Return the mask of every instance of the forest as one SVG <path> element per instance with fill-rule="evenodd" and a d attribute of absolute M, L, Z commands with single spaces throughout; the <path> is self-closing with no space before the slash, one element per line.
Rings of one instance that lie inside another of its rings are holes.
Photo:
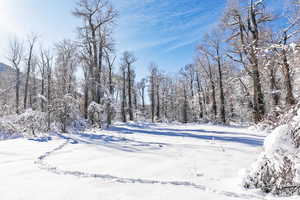
<path fill-rule="evenodd" d="M 297 103 L 298 47 L 297 43 L 300 18 L 298 2 L 289 2 L 282 14 L 272 13 L 271 9 L 267 9 L 263 1 L 253 1 L 249 6 L 247 1 L 239 4 L 233 1 L 229 2 L 220 21 L 205 37 L 195 50 L 194 63 L 187 64 L 176 74 L 170 74 L 161 69 L 154 61 L 147 66 L 149 73 L 139 80 L 136 80 L 135 69 L 135 63 L 137 59 L 133 52 L 125 51 L 118 59 L 114 44 L 113 31 L 119 16 L 117 12 L 109 1 L 79 1 L 72 14 L 81 20 L 82 24 L 77 30 L 78 34 L 78 39 L 74 41 L 67 39 L 57 42 L 52 49 L 45 49 L 41 47 L 38 34 L 32 34 L 25 38 L 15 38 L 9 42 L 9 52 L 7 52 L 7 65 L 3 65 L 4 72 L 1 87 L 1 116 L 26 113 L 28 109 L 36 115 L 45 119 L 47 123 L 43 126 L 49 130 L 52 122 L 56 122 L 61 130 L 65 132 L 67 126 L 79 119 L 87 119 L 93 124 L 101 127 L 111 125 L 113 120 L 131 121 L 149 119 L 153 122 L 210 122 L 226 124 L 237 123 L 257 124 L 263 122 L 270 125 L 278 121 L 278 117 L 281 113 Z"/>

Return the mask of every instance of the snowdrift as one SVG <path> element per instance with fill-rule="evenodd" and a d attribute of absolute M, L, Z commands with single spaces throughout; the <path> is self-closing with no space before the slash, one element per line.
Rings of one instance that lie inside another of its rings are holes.
<path fill-rule="evenodd" d="M 277 195 L 300 195 L 300 160 L 299 156 L 300 150 L 300 110 L 298 106 L 292 109 L 283 117 L 281 125 L 276 128 L 265 140 L 264 145 L 264 152 L 260 155 L 258 159 L 246 172 L 243 182 L 244 188 L 258 188 L 267 193 L 271 193 Z"/>

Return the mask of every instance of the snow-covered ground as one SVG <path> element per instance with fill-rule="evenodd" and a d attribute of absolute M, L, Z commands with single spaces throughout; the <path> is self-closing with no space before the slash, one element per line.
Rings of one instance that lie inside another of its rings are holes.
<path fill-rule="evenodd" d="M 77 134 L 54 135 L 50 137 L 32 140 L 22 138 L 0 141 L 0 200 L 7 200 L 103 200 L 179 200 L 186 199 L 190 200 L 209 199 L 213 200 L 250 199 L 277 199 L 273 197 L 268 197 L 256 191 L 246 191 L 240 186 L 241 178 L 240 173 L 242 169 L 250 166 L 262 150 L 262 146 L 264 138 L 262 134 L 245 129 L 205 125 L 197 125 L 130 123 L 126 124 L 119 124 L 108 130 L 92 130 Z M 287 199 L 296 199 L 295 196 Z"/>

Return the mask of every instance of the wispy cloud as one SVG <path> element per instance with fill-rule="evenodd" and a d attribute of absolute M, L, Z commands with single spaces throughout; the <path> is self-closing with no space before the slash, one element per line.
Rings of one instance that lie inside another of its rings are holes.
<path fill-rule="evenodd" d="M 118 34 L 121 39 L 120 41 L 126 41 L 124 47 L 127 43 L 132 42 L 130 49 L 136 48 L 136 50 L 148 48 L 155 48 L 161 45 L 166 49 L 164 52 L 166 53 L 193 43 L 199 41 L 201 34 L 206 32 L 206 27 L 217 20 L 220 10 L 215 8 L 223 4 L 215 4 L 223 1 L 215 0 L 215 3 L 199 3 L 199 0 L 174 1 L 175 0 L 148 0 L 142 1 L 134 0 L 130 1 L 116 0 L 113 2 L 118 6 L 121 11 L 120 25 L 118 29 Z M 214 9 L 212 12 L 212 5 Z"/>

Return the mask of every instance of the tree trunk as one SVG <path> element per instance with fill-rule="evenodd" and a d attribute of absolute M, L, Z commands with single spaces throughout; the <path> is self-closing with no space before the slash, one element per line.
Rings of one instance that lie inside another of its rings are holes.
<path fill-rule="evenodd" d="M 92 40 L 93 54 L 93 74 L 91 74 L 92 82 L 92 86 L 91 84 L 92 89 L 93 101 L 98 102 L 97 95 L 97 89 L 98 87 L 96 79 L 95 73 L 98 73 L 97 67 L 98 63 L 98 52 L 96 36 L 96 32 L 94 26 L 90 22 L 92 36 Z"/>
<path fill-rule="evenodd" d="M 123 122 L 127 122 L 126 113 L 126 108 L 125 110 L 126 104 L 126 73 L 124 68 L 123 70 L 123 82 L 122 97 L 122 108 L 121 106 L 122 120 Z"/>
<path fill-rule="evenodd" d="M 86 81 L 84 88 L 84 118 L 87 119 L 88 119 L 88 109 L 89 95 L 89 91 L 88 84 Z"/>
<path fill-rule="evenodd" d="M 48 84 L 47 91 L 47 110 L 48 114 L 47 116 L 48 120 L 47 118 L 48 124 L 48 131 L 50 130 L 51 122 L 51 109 L 50 107 L 52 102 L 51 101 L 51 84 L 52 86 L 51 81 L 51 72 L 49 60 L 47 62 L 47 86 Z"/>
<path fill-rule="evenodd" d="M 218 64 L 219 82 L 220 96 L 220 114 L 221 122 L 225 124 L 226 122 L 225 104 L 224 90 L 223 86 L 223 82 L 221 66 L 221 62 L 218 48 L 217 51 L 217 58 L 218 56 L 217 60 Z"/>
<path fill-rule="evenodd" d="M 184 98 L 183 113 L 183 123 L 188 123 L 188 108 L 187 93 L 185 87 L 184 88 Z"/>
<path fill-rule="evenodd" d="M 196 79 L 197 83 L 198 97 L 199 109 L 200 111 L 199 116 L 201 120 L 203 117 L 203 103 L 201 97 L 201 85 L 199 75 L 197 71 Z"/>
<path fill-rule="evenodd" d="M 292 86 L 290 73 L 289 71 L 289 67 L 287 65 L 289 64 L 285 65 L 284 81 L 286 92 L 286 104 L 289 105 L 295 105 L 296 103 L 296 101 L 293 94 L 293 90 Z"/>
<path fill-rule="evenodd" d="M 16 113 L 18 114 L 20 113 L 19 106 L 19 97 L 20 81 L 20 70 L 18 67 L 16 70 L 16 78 L 17 76 L 16 85 Z"/>
<path fill-rule="evenodd" d="M 144 114 L 145 111 L 145 88 L 143 85 L 141 97 L 142 99 L 142 108 Z"/>
<path fill-rule="evenodd" d="M 112 110 L 111 105 L 112 101 L 111 103 L 113 96 L 112 98 L 113 94 L 113 90 L 112 75 L 112 67 L 109 63 L 109 91 L 110 97 L 108 105 L 108 109 L 107 120 L 108 128 L 112 123 Z"/>
<path fill-rule="evenodd" d="M 45 111 L 44 106 L 44 99 L 43 98 L 45 94 L 44 95 L 45 91 L 44 92 L 45 88 L 45 85 L 44 72 L 42 73 L 41 88 L 41 93 L 42 97 L 41 102 L 41 109 L 43 113 Z"/>
<path fill-rule="evenodd" d="M 157 97 L 156 103 L 157 101 L 156 106 L 156 115 L 158 120 L 160 120 L 160 96 L 159 92 L 160 88 L 159 86 L 159 82 L 157 79 L 156 87 L 157 85 L 156 92 L 156 99 Z M 158 80 L 158 77 L 157 78 Z"/>
<path fill-rule="evenodd" d="M 215 84 L 213 80 L 211 80 L 212 97 L 212 111 L 214 115 L 215 120 L 217 116 L 217 110 L 216 97 Z"/>
<path fill-rule="evenodd" d="M 215 83 L 213 79 L 212 71 L 210 63 L 208 64 L 209 70 L 209 76 L 212 92 L 212 111 L 214 115 L 214 119 L 216 119 L 217 115 L 217 109 L 216 98 Z"/>
<path fill-rule="evenodd" d="M 132 88 L 131 77 L 132 79 L 131 75 L 131 71 L 130 66 L 129 64 L 127 67 L 128 73 L 127 71 L 128 75 L 128 101 L 129 115 L 130 121 L 133 121 L 134 120 L 133 113 L 132 97 Z"/>
<path fill-rule="evenodd" d="M 29 83 L 31 68 L 31 63 L 33 51 L 34 46 L 36 38 L 33 38 L 30 44 L 29 54 L 27 64 L 27 69 L 25 85 L 24 100 L 24 110 L 28 109 L 27 108 L 27 101 L 28 95 Z"/>
<path fill-rule="evenodd" d="M 101 82 L 102 74 L 102 68 L 103 52 L 102 41 L 100 41 L 99 52 L 98 64 L 97 77 L 97 103 L 99 104 L 101 103 L 101 99 L 103 95 L 102 92 L 102 86 Z"/>
<path fill-rule="evenodd" d="M 154 123 L 155 113 L 155 90 L 154 79 L 154 75 L 152 71 L 151 78 L 151 115 L 152 123 Z"/>
<path fill-rule="evenodd" d="M 261 84 L 259 70 L 258 72 L 258 68 L 255 64 L 254 68 L 255 67 L 253 71 L 253 91 L 254 95 L 253 99 L 254 117 L 254 122 L 257 123 L 264 119 L 263 118 L 265 114 L 265 110 L 264 97 L 262 90 Z"/>
<path fill-rule="evenodd" d="M 271 96 L 273 101 L 273 105 L 275 106 L 279 105 L 280 96 L 278 90 L 280 89 L 277 87 L 276 78 L 275 70 L 274 68 L 270 68 L 270 86 Z"/>
<path fill-rule="evenodd" d="M 27 108 L 27 105 L 28 91 L 29 84 L 30 74 L 31 62 L 30 64 L 31 60 L 30 62 L 31 58 L 31 55 L 28 61 L 27 67 L 26 80 L 25 84 L 24 99 L 24 110 L 28 109 Z"/>
<path fill-rule="evenodd" d="M 290 69 L 290 65 L 288 63 L 287 57 L 287 53 L 285 49 L 284 48 L 282 52 L 283 54 L 283 62 L 284 80 L 284 84 L 286 91 L 286 104 L 288 105 L 292 105 L 296 104 L 296 102 L 295 98 L 293 94 L 293 90 L 291 80 Z M 287 43 L 287 34 L 285 31 L 284 41 L 284 45 L 288 44 Z"/>
<path fill-rule="evenodd" d="M 261 83 L 259 69 L 259 65 L 257 51 L 258 48 L 259 34 L 258 26 L 256 18 L 256 11 L 253 4 L 253 1 L 251 1 L 250 16 L 251 25 L 249 28 L 253 38 L 253 43 L 250 54 L 252 63 L 253 65 L 252 73 L 253 79 L 254 85 L 253 83 L 254 89 L 254 119 L 255 123 L 257 123 L 262 120 L 265 114 L 265 108 L 264 95 L 263 95 Z"/>

